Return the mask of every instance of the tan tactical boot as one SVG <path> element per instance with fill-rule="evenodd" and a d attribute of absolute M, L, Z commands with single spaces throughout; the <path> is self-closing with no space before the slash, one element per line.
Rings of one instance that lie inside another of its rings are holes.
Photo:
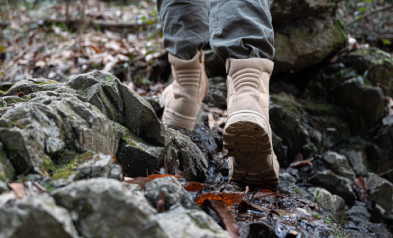
<path fill-rule="evenodd" d="M 193 130 L 194 128 L 196 117 L 201 107 L 201 103 L 208 91 L 208 80 L 205 72 L 204 59 L 204 55 L 201 51 L 192 59 L 187 61 L 180 59 L 169 53 L 169 61 L 172 66 L 172 72 L 174 79 L 173 83 L 167 87 L 164 91 L 160 101 L 160 105 L 165 108 L 162 120 L 169 125 L 181 127 L 186 129 Z"/>
<path fill-rule="evenodd" d="M 249 58 L 251 59 L 228 59 L 226 66 L 228 75 L 227 80 L 228 94 L 227 98 L 228 116 L 223 136 L 224 146 L 228 151 L 230 156 L 229 161 L 230 170 L 229 175 L 230 180 L 253 184 L 260 184 L 277 185 L 279 182 L 279 165 L 273 151 L 272 142 L 272 133 L 269 122 L 269 82 L 273 67 L 273 62 L 267 59 Z"/>

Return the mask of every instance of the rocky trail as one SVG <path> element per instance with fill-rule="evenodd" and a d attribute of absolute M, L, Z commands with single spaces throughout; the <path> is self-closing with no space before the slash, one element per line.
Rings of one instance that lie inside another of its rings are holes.
<path fill-rule="evenodd" d="M 206 70 L 209 77 L 209 91 L 197 118 L 195 130 L 191 131 L 165 125 L 160 121 L 163 111 L 159 104 L 160 95 L 172 78 L 161 40 L 153 1 L 142 2 L 139 6 L 124 11 L 114 7 L 112 12 L 105 3 L 89 0 L 86 6 L 86 16 L 92 26 L 103 19 L 109 19 L 112 25 L 104 31 L 89 31 L 84 34 L 66 31 L 68 26 L 42 24 L 29 26 L 30 38 L 17 37 L 20 47 L 11 42 L 6 50 L 0 46 L 0 151 L 0 237 L 24 238 L 29 237 L 169 237 L 242 237 L 246 238 L 263 237 L 392 237 L 393 229 L 393 98 L 393 59 L 386 47 L 371 47 L 359 37 L 353 38 L 347 35 L 346 23 L 351 34 L 365 34 L 355 29 L 362 22 L 342 3 L 331 0 L 295 2 L 273 1 L 271 9 L 275 31 L 275 67 L 270 84 L 270 121 L 273 132 L 273 146 L 281 167 L 279 187 L 253 186 L 228 181 L 228 156 L 221 140 L 226 118 L 226 75 L 224 65 L 208 47 L 203 50 L 206 55 Z M 378 2 L 365 17 L 367 27 L 386 35 L 390 28 L 373 28 L 369 19 L 377 15 L 385 19 L 391 5 Z M 117 18 L 125 20 L 138 19 L 126 33 L 113 29 Z M 71 6 L 71 26 L 77 25 L 79 6 Z M 49 11 L 51 16 L 65 11 L 64 6 L 55 6 Z M 8 44 L 8 31 L 16 31 L 12 26 L 3 32 L 6 37 L 0 40 L 0 44 Z M 22 21 L 32 21 L 34 15 L 32 10 Z M 45 38 L 48 49 L 43 50 L 41 43 Z M 51 22 L 63 19 L 51 17 Z"/>

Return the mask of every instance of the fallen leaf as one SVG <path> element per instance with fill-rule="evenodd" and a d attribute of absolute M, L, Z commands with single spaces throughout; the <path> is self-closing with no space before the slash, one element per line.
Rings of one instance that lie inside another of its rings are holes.
<path fill-rule="evenodd" d="M 263 189 L 265 190 L 260 191 L 255 194 L 254 195 L 252 198 L 253 199 L 255 199 L 271 195 L 275 195 L 275 193 L 267 189 Z"/>
<path fill-rule="evenodd" d="M 366 182 L 362 176 L 360 176 L 356 179 L 355 179 L 354 183 L 359 187 L 364 189 L 367 190 L 367 184 Z"/>
<path fill-rule="evenodd" d="M 294 162 L 290 164 L 290 167 L 307 166 L 305 165 L 313 166 L 312 162 L 314 159 L 315 158 L 310 158 L 310 159 L 299 161 Z"/>
<path fill-rule="evenodd" d="M 230 206 L 241 201 L 246 194 L 244 191 L 244 193 L 230 192 L 221 192 L 217 193 L 213 192 L 212 192 L 203 193 L 203 194 L 195 200 L 200 207 L 202 205 L 205 200 L 214 200 L 223 201 L 226 205 Z"/>
<path fill-rule="evenodd" d="M 239 229 L 233 216 L 232 212 L 230 211 L 225 203 L 221 201 L 211 200 L 205 200 L 204 205 L 205 205 L 211 208 L 218 216 L 222 222 L 232 238 L 236 238 L 240 236 Z"/>
<path fill-rule="evenodd" d="M 13 191 L 17 199 L 19 199 L 26 195 L 25 187 L 23 183 L 12 183 L 8 184 L 8 185 Z"/>
<path fill-rule="evenodd" d="M 151 181 L 151 179 L 149 179 L 142 177 L 130 178 L 126 177 L 124 181 L 127 183 L 132 184 L 137 184 L 142 188 L 144 188 L 147 183 Z"/>
<path fill-rule="evenodd" d="M 188 191 L 195 191 L 193 192 L 199 191 L 205 188 L 206 186 L 207 185 L 197 182 L 185 182 L 185 184 L 183 184 L 183 187 Z"/>
<path fill-rule="evenodd" d="M 147 179 L 151 179 L 152 180 L 157 178 L 168 177 L 172 176 L 176 178 L 180 177 L 178 175 L 164 174 L 152 174 L 148 176 Z"/>

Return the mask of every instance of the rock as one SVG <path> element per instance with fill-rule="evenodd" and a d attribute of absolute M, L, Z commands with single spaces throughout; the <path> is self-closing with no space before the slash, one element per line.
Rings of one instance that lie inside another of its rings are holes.
<path fill-rule="evenodd" d="M 162 114 L 163 116 L 164 108 L 161 107 L 159 101 L 160 101 L 160 97 L 154 96 L 150 97 L 145 97 L 146 101 L 150 103 L 150 104 L 153 108 L 158 118 L 161 118 Z"/>
<path fill-rule="evenodd" d="M 10 190 L 5 182 L 1 182 L 0 180 L 0 194 L 2 194 L 2 193 Z"/>
<path fill-rule="evenodd" d="M 324 154 L 324 155 L 322 159 L 326 167 L 326 168 L 331 170 L 338 175 L 345 177 L 351 180 L 355 180 L 356 177 L 355 174 L 350 166 L 346 157 L 335 152 L 329 151 Z"/>
<path fill-rule="evenodd" d="M 53 237 L 62 238 L 77 238 L 79 237 L 73 224 L 70 215 L 67 210 L 56 205 L 54 199 L 47 194 L 38 195 L 24 198 L 0 207 L 0 237 L 8 238 L 9 237 L 44 237 L 49 238 Z"/>
<path fill-rule="evenodd" d="M 217 238 L 221 238 L 230 237 L 227 231 L 223 230 L 213 219 L 204 212 L 198 209 L 193 209 L 189 210 L 184 208 L 180 206 L 175 206 L 167 212 L 157 214 L 157 220 L 169 238 L 170 237 L 189 237 L 202 238 L 206 237 Z"/>
<path fill-rule="evenodd" d="M 393 173 L 385 173 L 386 172 L 393 168 L 392 152 L 393 144 L 393 126 L 385 126 L 372 131 L 372 134 L 368 135 L 369 138 L 354 137 L 350 140 L 348 144 L 342 146 L 339 150 L 339 152 L 347 156 L 348 160 L 355 172 L 359 175 L 365 176 L 369 172 L 373 172 L 377 174 L 384 173 L 384 174 L 383 177 L 387 179 L 391 182 L 393 182 Z"/>
<path fill-rule="evenodd" d="M 365 80 L 369 82 L 371 85 L 380 87 L 385 95 L 393 96 L 393 86 L 390 82 L 391 78 L 393 78 L 393 61 L 389 55 L 384 51 L 374 48 L 363 48 L 351 52 L 346 56 L 347 61 L 347 65 L 352 67 L 356 69 L 358 73 L 365 76 Z"/>
<path fill-rule="evenodd" d="M 195 123 L 196 126 L 203 126 L 207 125 L 208 119 L 208 114 L 210 113 L 210 109 L 209 108 L 206 104 L 202 103 L 201 106 L 201 108 L 197 116 Z"/>
<path fill-rule="evenodd" d="M 207 159 L 197 145 L 194 144 L 189 137 L 182 134 L 181 132 L 168 128 L 168 133 L 170 134 L 173 141 L 173 147 L 178 153 L 180 165 L 179 169 L 191 175 L 191 179 L 203 182 L 205 181 L 207 169 L 209 164 Z"/>
<path fill-rule="evenodd" d="M 370 175 L 366 178 L 367 186 L 368 187 L 371 201 L 375 202 L 381 206 L 385 211 L 385 212 L 386 217 L 387 215 L 391 214 L 393 207 L 393 184 L 375 174 L 371 174 L 373 175 Z"/>
<path fill-rule="evenodd" d="M 337 5 L 339 1 L 335 0 L 311 1 L 290 1 L 278 0 L 272 2 L 271 7 L 271 13 L 273 21 L 273 24 L 277 24 L 299 18 L 310 16 L 314 16 L 323 13 L 332 13 Z"/>
<path fill-rule="evenodd" d="M 17 173 L 24 173 L 31 169 L 37 172 L 49 171 L 53 169 L 52 159 L 60 159 L 59 156 L 63 156 L 70 155 L 74 157 L 75 153 L 79 153 L 89 150 L 97 151 L 106 154 L 115 154 L 117 149 L 119 140 L 116 136 L 116 131 L 105 116 L 93 106 L 84 102 L 68 93 L 46 92 L 37 92 L 31 100 L 23 104 L 19 104 L 5 113 L 0 120 L 0 141 L 3 143 L 7 156 L 13 164 Z M 29 138 L 35 138 L 33 141 Z"/>
<path fill-rule="evenodd" d="M 287 161 L 286 167 L 291 163 L 296 154 L 300 152 L 306 152 L 303 146 L 311 144 L 310 140 L 310 136 L 308 131 L 304 125 L 301 120 L 302 116 L 301 115 L 300 105 L 293 97 L 293 96 L 282 93 L 278 95 L 272 95 L 269 109 L 270 123 L 272 129 L 274 133 L 282 139 L 282 145 L 283 145 L 288 147 L 288 158 L 277 158 L 283 163 L 286 159 Z M 286 164 L 280 164 L 284 166 Z"/>
<path fill-rule="evenodd" d="M 313 200 L 314 198 L 312 195 L 302 188 L 297 185 L 292 181 L 296 181 L 297 180 L 290 175 L 291 174 L 285 173 L 280 173 L 280 180 L 279 187 L 281 188 L 285 188 L 289 190 L 292 193 L 310 200 Z"/>
<path fill-rule="evenodd" d="M 344 177 L 339 176 L 335 174 L 330 170 L 324 170 L 326 171 L 318 172 L 312 177 L 309 180 L 310 183 L 316 186 L 324 188 L 329 191 L 333 194 L 337 195 L 343 198 L 347 204 L 351 205 L 354 204 L 355 200 L 356 200 L 356 196 L 352 188 L 352 181 Z"/>
<path fill-rule="evenodd" d="M 79 75 L 70 80 L 66 85 L 76 90 L 78 94 L 86 97 L 87 101 L 94 105 L 112 120 L 124 125 L 134 133 L 147 141 L 156 145 L 166 146 L 169 142 L 169 139 L 166 134 L 164 127 L 157 117 L 152 106 L 145 99 L 123 85 L 121 83 L 114 75 L 101 71 L 94 71 L 90 73 Z"/>
<path fill-rule="evenodd" d="M 368 167 L 369 167 L 367 159 L 366 151 L 368 146 L 366 142 L 360 138 L 356 138 L 353 143 L 344 148 L 339 150 L 339 154 L 340 153 L 346 156 L 351 167 L 356 174 L 361 176 L 365 176 L 369 170 Z"/>
<path fill-rule="evenodd" d="M 342 219 L 344 218 L 345 212 L 345 201 L 339 196 L 331 194 L 330 192 L 325 189 L 316 187 L 311 187 L 306 190 L 310 193 L 315 197 L 316 202 L 317 202 L 325 208 L 329 210 L 336 216 L 337 220 L 341 223 Z"/>
<path fill-rule="evenodd" d="M 384 102 L 383 93 L 381 89 L 377 87 L 372 87 L 365 85 L 357 78 L 353 78 L 348 80 L 347 80 L 337 86 L 333 93 L 332 101 L 341 107 L 346 107 L 361 115 L 363 118 L 365 123 L 370 127 L 376 123 L 381 121 L 384 116 Z"/>
<path fill-rule="evenodd" d="M 6 154 L 4 151 L 3 145 L 0 141 L 0 182 L 11 182 L 15 176 L 15 172 L 10 160 L 8 159 Z"/>
<path fill-rule="evenodd" d="M 184 135 L 189 137 L 194 144 L 196 144 L 203 154 L 208 160 L 212 160 L 214 155 L 217 153 L 218 147 L 215 136 L 209 129 L 207 126 L 203 125 L 202 126 L 196 125 L 194 129 L 192 131 L 177 127 L 172 128 L 182 133 Z"/>
<path fill-rule="evenodd" d="M 160 146 L 166 146 L 170 140 L 167 134 L 163 125 L 159 120 L 155 114 L 154 110 L 151 106 L 146 100 L 129 89 L 125 86 L 121 84 L 119 87 L 122 96 L 125 103 L 124 113 L 125 117 L 125 126 L 133 132 L 152 144 Z"/>
<path fill-rule="evenodd" d="M 221 76 L 216 76 L 218 77 L 209 78 L 209 89 L 207 94 L 203 102 L 212 107 L 216 107 L 224 109 L 228 108 L 227 107 L 227 101 L 226 103 L 227 95 L 227 91 L 226 78 Z"/>
<path fill-rule="evenodd" d="M 384 224 L 378 223 L 373 223 L 369 222 L 371 215 L 367 210 L 364 203 L 356 202 L 356 206 L 351 207 L 350 209 L 346 211 L 346 222 L 344 226 L 345 230 L 345 234 L 349 237 L 353 238 L 358 237 L 365 237 L 369 238 L 374 237 L 387 238 L 393 235 L 385 228 Z"/>
<path fill-rule="evenodd" d="M 37 92 L 42 91 L 52 91 L 57 90 L 60 84 L 58 82 L 40 78 L 38 79 L 21 80 L 12 85 L 4 95 L 7 96 L 16 96 L 16 94 L 21 93 L 26 95 Z"/>
<path fill-rule="evenodd" d="M 127 128 L 117 124 L 116 127 L 118 131 L 121 138 L 116 156 L 118 161 L 122 166 L 124 170 L 126 176 L 131 177 L 145 177 L 149 174 L 153 174 L 159 171 L 159 166 L 162 159 L 164 159 L 164 154 L 165 152 L 164 147 L 158 147 L 145 142 L 140 138 L 139 138 L 127 129 Z"/>
<path fill-rule="evenodd" d="M 172 177 L 167 177 L 159 178 L 155 179 L 147 184 L 146 184 L 145 188 L 145 192 L 144 194 L 146 198 L 150 203 L 153 207 L 157 207 L 157 202 L 161 192 L 164 194 L 165 200 L 165 209 L 168 210 L 175 206 L 181 206 L 187 209 L 194 209 L 199 210 L 199 207 L 194 200 L 191 194 L 184 189 L 182 185 L 178 182 L 176 178 L 171 176 Z"/>
<path fill-rule="evenodd" d="M 87 238 L 96 237 L 167 237 L 155 218 L 156 211 L 149 205 L 144 202 L 143 195 L 141 189 L 138 185 L 130 185 L 111 179 L 96 178 L 88 180 L 75 182 L 63 188 L 55 190 L 52 194 L 58 204 L 68 209 L 73 215 L 73 221 L 80 235 Z"/>
<path fill-rule="evenodd" d="M 273 60 L 275 64 L 274 72 L 284 72 L 292 70 L 299 70 L 309 66 L 317 64 L 326 58 L 333 55 L 336 52 L 347 45 L 348 40 L 345 26 L 343 22 L 339 20 L 336 21 L 330 17 L 321 18 L 319 17 L 308 17 L 291 21 L 288 25 L 275 27 L 275 46 L 276 52 Z M 296 6 L 299 10 L 297 3 Z"/>

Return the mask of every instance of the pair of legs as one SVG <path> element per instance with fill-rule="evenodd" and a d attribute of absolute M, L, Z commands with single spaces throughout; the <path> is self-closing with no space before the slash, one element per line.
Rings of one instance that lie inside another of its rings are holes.
<path fill-rule="evenodd" d="M 268 0 L 158 0 L 158 8 L 163 29 L 164 39 L 164 45 L 169 53 L 169 62 L 171 63 L 174 82 L 166 88 L 161 99 L 161 104 L 165 107 L 163 121 L 170 125 L 177 126 L 192 130 L 203 99 L 208 91 L 208 82 L 204 67 L 204 56 L 201 49 L 209 42 L 213 50 L 222 60 L 226 61 L 228 96 L 227 100 L 228 110 L 228 117 L 223 136 L 224 145 L 229 153 L 230 180 L 241 181 L 247 183 L 274 185 L 278 183 L 278 171 L 279 167 L 273 151 L 271 138 L 272 134 L 269 123 L 269 81 L 273 68 L 274 42 L 274 36 Z"/>

